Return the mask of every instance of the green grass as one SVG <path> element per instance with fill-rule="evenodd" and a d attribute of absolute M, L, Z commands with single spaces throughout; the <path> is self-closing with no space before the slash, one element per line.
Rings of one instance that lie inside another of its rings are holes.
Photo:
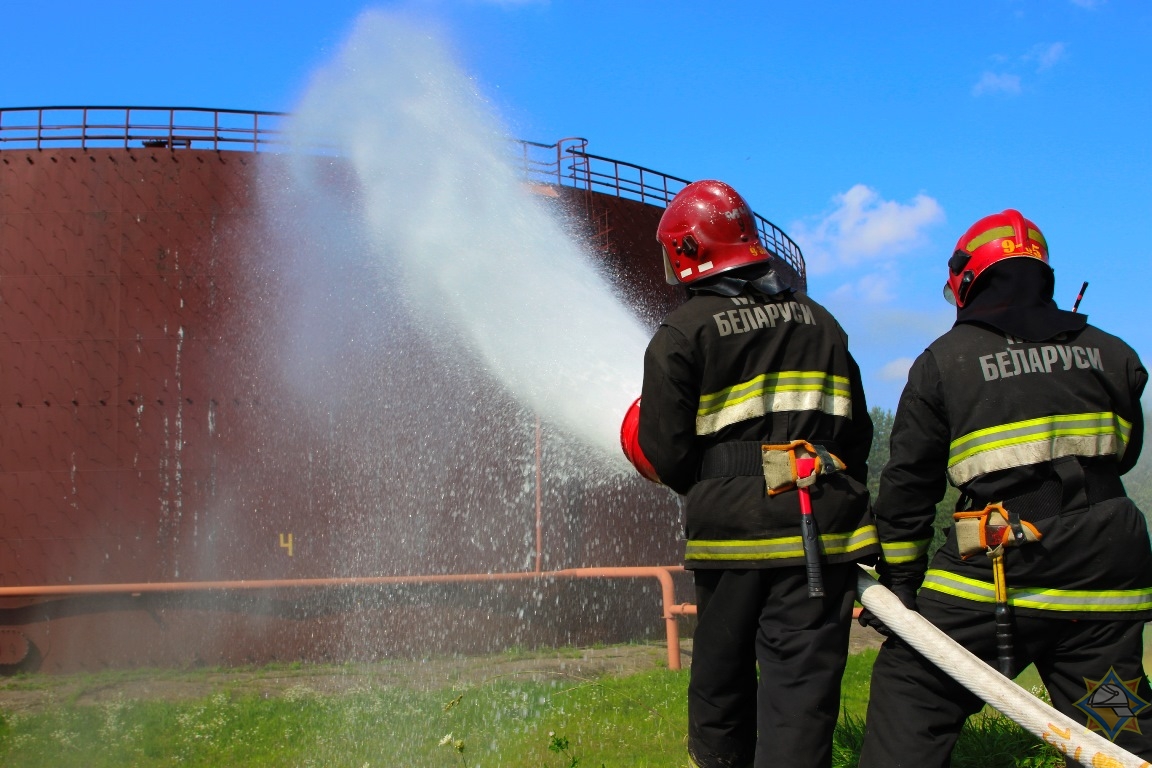
<path fill-rule="evenodd" d="M 878 651 L 873 649 L 849 656 L 842 682 L 841 691 L 841 709 L 849 714 L 863 718 L 866 712 L 870 679 L 872 666 Z"/>
<path fill-rule="evenodd" d="M 685 740 L 687 673 L 656 669 L 629 676 L 581 679 L 559 674 L 549 679 L 523 679 L 510 675 L 452 689 L 425 691 L 368 685 L 341 694 L 321 695 L 300 683 L 271 696 L 224 689 L 196 701 L 174 702 L 118 699 L 101 705 L 84 705 L 71 698 L 35 714 L 0 713 L 0 764 L 10 768 L 27 766 L 76 767 L 243 766 L 377 768 L 381 766 L 485 768 L 614 768 L 622 766 L 676 768 L 686 765 Z M 1004 719 L 993 714 L 972 719 L 957 749 L 953 766 L 1061 766 L 1056 753 Z M 843 714 L 836 736 L 836 766 L 854 766 L 862 733 L 873 650 L 850 658 L 844 681 Z M 85 675 L 82 688 L 91 689 L 126 679 L 126 673 Z"/>

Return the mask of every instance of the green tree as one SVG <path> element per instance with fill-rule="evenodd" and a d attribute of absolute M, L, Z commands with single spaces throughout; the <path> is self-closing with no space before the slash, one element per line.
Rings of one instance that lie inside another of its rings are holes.
<path fill-rule="evenodd" d="M 869 410 L 869 415 L 873 423 L 874 433 L 868 461 L 868 471 L 867 486 L 874 501 L 879 491 L 879 477 L 890 456 L 890 440 L 894 416 L 894 412 L 878 407 L 874 407 Z"/>
<path fill-rule="evenodd" d="M 875 406 L 869 412 L 874 428 L 874 435 L 868 461 L 868 488 L 874 503 L 878 497 L 880 476 L 890 457 L 890 442 L 895 412 Z M 930 550 L 930 555 L 943 544 L 945 538 L 944 531 L 952 525 L 952 517 L 959 494 L 957 489 L 948 484 L 944 497 L 936 506 L 936 516 L 934 526 L 934 537 Z M 1152 482 L 1150 482 L 1150 492 L 1152 492 Z M 1152 481 L 1152 472 L 1148 477 Z"/>
<path fill-rule="evenodd" d="M 1152 448 L 1146 444 L 1135 467 L 1126 474 L 1123 478 L 1124 485 L 1130 497 L 1145 515 L 1146 521 L 1152 512 Z M 1144 426 L 1145 442 L 1147 443 L 1152 425 L 1152 416 L 1145 415 Z"/>

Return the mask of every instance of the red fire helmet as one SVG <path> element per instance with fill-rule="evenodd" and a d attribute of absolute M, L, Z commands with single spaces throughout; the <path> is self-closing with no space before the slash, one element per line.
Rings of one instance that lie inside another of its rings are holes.
<path fill-rule="evenodd" d="M 621 427 L 621 446 L 626 457 L 642 476 L 654 482 L 661 483 L 660 479 L 639 445 L 639 425 L 640 399 L 638 398 L 629 408 L 624 417 Z"/>
<path fill-rule="evenodd" d="M 728 184 L 713 180 L 702 180 L 690 184 L 680 191 L 667 207 L 658 225 L 657 238 L 662 247 L 667 283 L 672 284 L 688 284 L 745 265 L 770 259 L 772 254 L 761 244 L 752 210 L 744 199 Z"/>
<path fill-rule="evenodd" d="M 1010 258 L 1026 257 L 1038 259 L 1048 266 L 1048 248 L 1045 238 L 1037 226 L 1016 210 L 1008 209 L 1000 213 L 984 217 L 971 226 L 958 241 L 953 254 L 948 263 L 949 269 L 948 279 L 944 289 L 945 299 L 959 307 L 964 306 L 975 282 L 985 270 L 994 264 Z"/>

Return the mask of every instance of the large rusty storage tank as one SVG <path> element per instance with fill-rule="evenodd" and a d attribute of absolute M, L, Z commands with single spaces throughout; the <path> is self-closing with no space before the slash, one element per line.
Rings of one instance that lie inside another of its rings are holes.
<path fill-rule="evenodd" d="M 479 372 L 466 385 L 497 406 L 488 417 L 462 404 L 433 421 L 400 425 L 390 421 L 388 398 L 437 395 L 436 361 L 407 348 L 383 356 L 349 349 L 336 378 L 351 368 L 370 369 L 388 394 L 303 392 L 286 387 L 274 369 L 286 331 L 279 312 L 289 297 L 274 268 L 277 248 L 289 247 L 261 209 L 262 186 L 280 173 L 279 114 L 143 108 L 54 108 L 0 111 L 0 671 L 371 657 L 396 653 L 488 650 L 505 646 L 617 641 L 660 631 L 660 588 L 652 581 L 533 577 L 566 568 L 672 565 L 681 559 L 679 506 L 668 492 L 637 478 L 605 485 L 584 483 L 563 471 L 564 440 Z M 628 283 L 622 293 L 645 323 L 652 324 L 680 299 L 664 282 L 653 235 L 663 207 L 685 181 L 588 153 L 582 139 L 548 145 L 516 142 L 526 183 L 581 221 L 590 249 Z M 784 233 L 761 219 L 764 241 L 803 284 L 803 257 Z M 451 459 L 414 467 L 412 449 L 423 441 L 452 445 Z M 421 497 L 395 502 L 395 484 L 420 471 Z M 338 161 L 327 160 L 334 184 L 342 184 Z"/>

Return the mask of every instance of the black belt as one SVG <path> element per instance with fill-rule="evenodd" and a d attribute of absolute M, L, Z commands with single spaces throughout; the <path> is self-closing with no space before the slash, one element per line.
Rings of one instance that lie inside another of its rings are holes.
<path fill-rule="evenodd" d="M 713 446 L 704 452 L 699 472 L 698 480 L 712 479 L 722 477 L 745 476 L 762 476 L 764 472 L 762 446 L 769 443 L 765 441 L 732 441 Z M 827 449 L 831 454 L 836 452 L 828 443 L 816 441 L 810 441 L 814 446 Z"/>
<path fill-rule="evenodd" d="M 1034 522 L 1056 516 L 1064 509 L 1077 509 L 1111 499 L 1126 496 L 1126 492 L 1115 464 L 1098 462 L 1084 463 L 1076 457 L 1066 457 L 1052 462 L 1056 476 L 1042 481 L 1030 491 L 1001 501 L 1003 506 L 1024 520 Z M 986 504 L 971 504 L 969 508 L 982 509 Z"/>

